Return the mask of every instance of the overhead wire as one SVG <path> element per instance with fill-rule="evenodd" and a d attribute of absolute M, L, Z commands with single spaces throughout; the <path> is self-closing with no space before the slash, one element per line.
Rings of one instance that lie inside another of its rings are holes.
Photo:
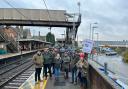
<path fill-rule="evenodd" d="M 10 3 L 9 2 L 8 0 L 2 0 L 11 7 L 13 8 L 21 15 L 25 18 L 31 21 L 31 23 L 32 23 L 31 19 L 24 15 L 20 10 L 16 8 Z M 51 19 L 52 21 L 51 16 L 49 10 L 45 1 L 46 0 L 42 0 L 46 8 L 48 15 L 48 20 L 50 25 L 51 25 L 51 21 L 50 23 Z M 52 27 L 50 27 L 50 28 L 51 28 Z"/>
<path fill-rule="evenodd" d="M 45 6 L 48 14 L 49 20 L 50 22 L 51 18 L 50 13 L 49 11 L 46 3 L 45 0 L 43 0 Z"/>
<path fill-rule="evenodd" d="M 21 15 L 25 18 L 31 21 L 32 24 L 31 18 L 30 20 L 27 16 L 26 16 L 20 11 L 11 4 L 6 0 L 2 0 L 11 7 L 13 8 Z"/>
<path fill-rule="evenodd" d="M 33 23 L 30 18 L 29 18 L 23 14 L 20 10 L 16 8 L 10 3 L 9 2 L 8 0 L 2 0 L 11 7 L 13 8 L 21 15 L 25 18 L 29 20 L 30 20 L 31 23 Z M 51 19 L 50 12 L 49 11 L 46 3 L 45 0 L 42 0 L 46 8 L 48 15 L 48 20 L 50 25 L 51 25 L 51 21 L 50 23 Z M 50 30 L 51 32 L 51 28 L 50 26 Z"/>
<path fill-rule="evenodd" d="M 42 0 L 46 8 L 48 15 L 48 20 L 50 25 L 51 25 L 51 21 L 50 23 L 51 19 L 51 16 L 49 10 L 45 1 L 46 0 Z M 50 31 L 51 31 L 51 27 L 50 26 Z"/>

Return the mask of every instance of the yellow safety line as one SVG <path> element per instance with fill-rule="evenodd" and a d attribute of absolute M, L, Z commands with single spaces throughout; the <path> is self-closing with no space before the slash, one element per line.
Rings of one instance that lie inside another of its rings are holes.
<path fill-rule="evenodd" d="M 34 74 L 34 72 L 22 85 L 17 89 L 25 88 L 22 86 L 26 85 L 26 84 Z"/>
<path fill-rule="evenodd" d="M 31 84 L 31 81 L 28 81 L 29 84 L 31 88 L 32 89 L 35 87 Z"/>
<path fill-rule="evenodd" d="M 44 83 L 42 89 L 45 89 L 47 84 L 48 79 L 43 81 L 45 82 Z"/>
<path fill-rule="evenodd" d="M 28 82 L 29 86 L 30 84 L 31 89 L 34 89 L 34 86 L 32 85 L 33 73 L 26 82 Z"/>
<path fill-rule="evenodd" d="M 28 82 L 28 84 L 29 84 L 31 89 L 37 89 L 40 88 L 38 89 L 42 88 L 40 89 L 45 89 L 47 84 L 47 82 L 49 78 L 47 80 L 43 80 L 43 82 L 38 82 L 40 83 L 33 86 L 32 80 L 34 79 L 34 73 L 26 80 L 27 81 L 23 83 L 20 87 L 19 89 L 24 89 L 23 86 L 25 83 Z M 40 86 L 41 87 L 39 87 L 39 86 Z"/>

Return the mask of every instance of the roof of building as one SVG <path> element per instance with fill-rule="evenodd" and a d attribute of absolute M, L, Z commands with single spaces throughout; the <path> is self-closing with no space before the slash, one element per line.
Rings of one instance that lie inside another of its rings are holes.
<path fill-rule="evenodd" d="M 65 39 L 63 38 L 56 38 L 57 41 L 65 41 Z"/>
<path fill-rule="evenodd" d="M 128 41 L 95 41 L 95 45 L 111 45 L 115 46 L 113 45 L 117 46 L 124 45 L 122 46 L 128 45 Z"/>
<path fill-rule="evenodd" d="M 33 41 L 45 43 L 52 44 L 51 42 L 48 42 L 36 39 L 19 39 L 21 40 L 17 40 L 21 42 L 22 41 Z"/>

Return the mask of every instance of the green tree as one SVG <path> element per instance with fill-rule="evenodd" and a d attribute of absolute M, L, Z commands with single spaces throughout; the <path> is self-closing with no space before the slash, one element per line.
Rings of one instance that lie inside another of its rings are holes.
<path fill-rule="evenodd" d="M 128 50 L 126 50 L 123 54 L 123 61 L 128 63 Z"/>
<path fill-rule="evenodd" d="M 55 42 L 55 38 L 54 34 L 50 33 L 52 32 L 47 32 L 49 33 L 46 35 L 46 41 L 49 42 L 51 42 L 54 46 Z"/>
<path fill-rule="evenodd" d="M 116 48 L 115 50 L 118 54 L 122 54 L 122 52 L 121 48 Z"/>

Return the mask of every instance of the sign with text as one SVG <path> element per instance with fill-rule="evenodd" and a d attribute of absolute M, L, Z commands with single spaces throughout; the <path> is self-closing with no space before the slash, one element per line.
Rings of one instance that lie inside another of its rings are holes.
<path fill-rule="evenodd" d="M 93 41 L 88 39 L 87 39 L 83 41 L 83 52 L 87 53 L 91 53 L 93 46 Z"/>

